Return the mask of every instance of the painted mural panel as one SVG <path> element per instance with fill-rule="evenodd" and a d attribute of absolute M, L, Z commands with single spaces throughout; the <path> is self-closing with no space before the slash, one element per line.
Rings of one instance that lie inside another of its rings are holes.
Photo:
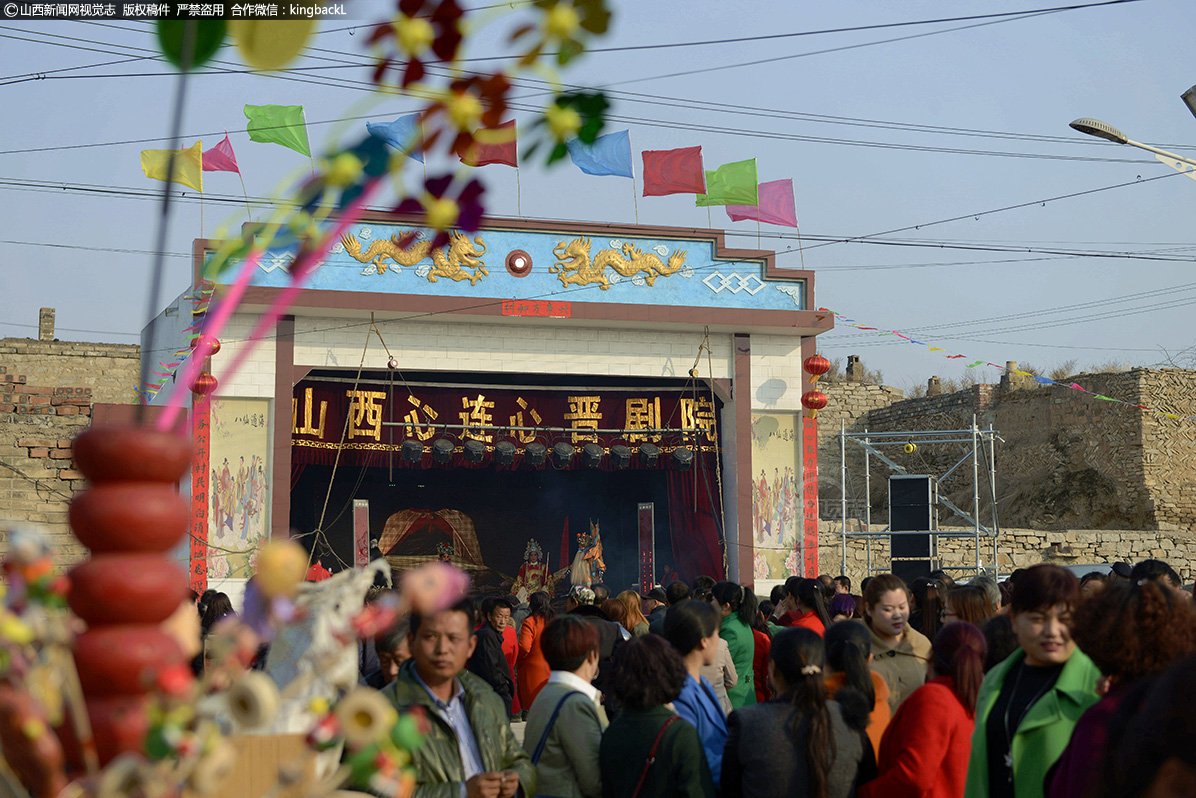
<path fill-rule="evenodd" d="M 803 573 L 802 566 L 804 543 L 799 474 L 801 437 L 800 422 L 796 414 L 754 414 L 752 418 L 752 539 L 754 547 L 754 575 L 757 580 L 782 579 Z"/>
<path fill-rule="evenodd" d="M 211 402 L 210 484 L 208 572 L 211 579 L 246 578 L 253 572 L 258 546 L 268 536 L 270 503 L 269 430 L 269 401 L 262 399 L 215 398 Z"/>
<path fill-rule="evenodd" d="M 308 283 L 311 289 L 363 292 L 525 300 L 769 309 L 806 309 L 805 281 L 774 278 L 764 275 L 764 260 L 719 258 L 712 240 L 678 237 L 605 237 L 568 231 L 482 230 L 470 235 L 454 232 L 443 246 L 432 248 L 433 231 L 378 222 L 355 225 L 335 243 Z M 254 285 L 282 287 L 289 283 L 289 270 L 297 245 L 268 247 L 251 281 Z"/>

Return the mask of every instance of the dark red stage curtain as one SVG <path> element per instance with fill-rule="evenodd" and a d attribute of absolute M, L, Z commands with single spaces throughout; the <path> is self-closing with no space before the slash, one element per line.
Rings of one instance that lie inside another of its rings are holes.
<path fill-rule="evenodd" d="M 716 519 L 721 501 L 713 471 L 699 467 L 695 486 L 695 472 L 666 471 L 666 483 L 668 499 L 668 512 L 674 560 L 682 578 L 691 581 L 696 575 L 707 575 L 721 581 L 725 578 L 724 551 Z"/>

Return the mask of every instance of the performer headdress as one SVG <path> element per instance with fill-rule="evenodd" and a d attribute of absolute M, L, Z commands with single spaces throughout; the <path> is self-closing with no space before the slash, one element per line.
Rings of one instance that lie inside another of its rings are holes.
<path fill-rule="evenodd" d="M 529 539 L 526 547 L 524 556 L 525 560 L 528 559 L 533 552 L 543 558 L 543 552 L 541 547 L 535 539 Z"/>
<path fill-rule="evenodd" d="M 442 542 L 437 544 L 436 551 L 438 556 L 447 556 L 451 557 L 456 555 L 456 551 L 454 545 Z"/>

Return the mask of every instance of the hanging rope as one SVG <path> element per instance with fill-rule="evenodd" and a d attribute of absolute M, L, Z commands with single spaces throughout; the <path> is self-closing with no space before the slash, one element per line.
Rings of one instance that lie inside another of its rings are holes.
<path fill-rule="evenodd" d="M 345 568 L 352 567 L 341 558 L 332 547 L 326 536 L 324 528 L 324 522 L 339 462 L 346 438 L 352 414 L 351 410 L 347 412 L 340 442 L 337 448 L 335 458 L 318 524 L 316 528 L 316 545 L 322 541 L 324 545 L 341 564 Z M 371 313 L 371 322 L 367 334 L 353 388 L 354 395 L 358 389 L 371 336 L 378 333 Z M 314 544 L 309 554 L 308 566 L 311 566 L 316 549 Z"/>

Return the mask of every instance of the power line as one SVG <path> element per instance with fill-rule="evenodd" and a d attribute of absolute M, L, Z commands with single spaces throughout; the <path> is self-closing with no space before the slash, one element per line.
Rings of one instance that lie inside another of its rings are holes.
<path fill-rule="evenodd" d="M 997 247 L 937 242 L 919 242 L 879 239 L 866 236 L 847 238 L 802 234 L 802 241 L 822 241 L 804 249 L 810 249 L 827 244 L 848 243 L 903 247 L 1040 254 L 1074 258 L 1085 257 L 1139 261 L 1187 263 L 1196 262 L 1196 256 L 1183 257 L 1131 252 L 1051 249 L 1016 246 Z M 0 189 L 49 193 L 70 193 L 119 197 L 157 202 L 162 197 L 157 190 L 127 187 L 77 184 L 0 177 Z M 242 207 L 245 201 L 244 196 L 206 193 L 201 200 L 197 192 L 179 191 L 174 200 L 197 205 L 201 202 L 219 205 Z M 159 254 L 151 250 L 104 248 L 70 244 L 1 240 L 0 243 L 140 254 Z M 922 264 L 863 266 L 829 266 L 819 271 L 871 270 L 893 268 L 910 268 L 943 265 L 968 265 L 968 261 L 955 264 L 926 263 Z M 256 196 L 249 199 L 257 204 L 299 207 L 298 202 Z M 961 218 L 990 214 L 1063 198 L 1058 197 L 967 215 Z M 527 216 L 522 218 L 544 221 L 571 221 L 557 218 L 551 219 Z M 1008 260 L 976 261 L 971 263 L 1017 262 L 1017 258 Z M 773 237 L 792 240 L 795 235 L 775 233 Z M 1136 184 L 1124 183 L 1091 191 L 1099 191 Z M 187 254 L 166 252 L 169 257 L 192 257 Z M 782 250 L 779 255 L 796 250 Z M 921 226 L 941 223 L 933 222 Z"/>
<path fill-rule="evenodd" d="M 1154 163 L 1145 159 L 1105 158 L 961 149 L 892 143 L 772 133 L 765 131 L 745 131 L 741 127 L 729 128 L 694 125 L 634 117 L 611 117 L 611 121 L 618 121 L 652 126 L 784 140 L 905 150 L 1005 157 L 1042 158 L 1056 160 L 1083 160 L 1145 164 Z M 1009 138 L 1024 140 L 1078 143 L 1097 146 L 1101 143 L 1082 140 L 1073 141 L 1060 137 L 1036 137 L 1032 134 L 1018 134 L 912 125 L 907 127 L 899 123 L 887 123 L 876 120 L 855 120 L 848 118 L 819 117 L 819 115 L 792 115 L 742 106 L 725 106 L 716 103 L 707 105 L 712 109 L 779 118 L 794 118 L 809 121 L 830 122 L 888 129 L 908 129 L 913 132 L 937 132 L 947 134 Z M 302 81 L 322 85 L 373 90 L 377 88 L 371 83 L 341 80 L 334 83 L 315 81 Z M 371 64 L 340 59 L 337 66 L 298 67 L 288 71 L 367 67 Z M 68 145 L 60 149 L 154 142 L 162 139 L 144 139 L 79 145 Z M 657 95 L 640 95 L 626 93 L 631 102 L 652 102 L 659 105 L 664 98 Z M 44 147 L 0 152 L 0 154 L 51 151 L 60 147 Z M 692 108 L 696 101 L 679 100 L 673 104 L 677 107 Z M 248 72 L 253 70 L 236 69 L 200 74 L 228 74 Z M 517 109 L 538 113 L 540 108 L 515 105 Z M 307 124 L 324 124 L 346 120 L 313 121 Z M 1110 0 L 1108 5 L 1139 0 Z M 146 52 L 154 51 L 122 45 L 113 45 Z M 1091 6 L 1068 6 L 1058 8 L 1064 10 Z M 143 73 L 147 76 L 157 76 L 169 73 Z M 189 138 L 198 135 L 220 135 L 216 132 L 209 134 L 190 134 Z M 73 41 L 84 41 L 73 37 L 61 37 Z M 70 77 L 116 77 L 111 75 Z M 314 51 L 329 52 L 320 48 L 309 48 Z M 322 60 L 337 60 L 323 56 Z M 372 118 L 374 114 L 357 118 Z M 293 78 L 271 75 L 285 79 Z M 1038 13 L 1056 10 L 1048 9 Z"/>
<path fill-rule="evenodd" d="M 907 328 L 906 332 L 925 332 L 1014 320 L 1086 309 L 1101 306 L 1106 306 L 1114 302 L 1122 303 L 1167 294 L 1196 290 L 1196 282 L 1129 294 L 1124 294 L 1081 303 L 1073 303 L 1014 314 L 1003 314 L 999 316 L 917 327 Z"/>
<path fill-rule="evenodd" d="M 1107 0 L 1103 2 L 1009 12 L 876 24 L 744 37 L 730 38 L 695 42 L 691 41 L 610 47 L 586 48 L 585 53 L 592 54 L 682 48 L 744 43 L 822 35 L 865 31 L 954 22 L 1017 17 L 1021 16 L 1087 9 L 1140 1 L 1136 0 Z M 330 30 L 323 33 L 379 27 L 393 24 L 389 22 L 377 23 Z M 558 53 L 544 53 L 550 56 Z M 500 7 L 496 5 L 484 8 Z"/>
<path fill-rule="evenodd" d="M 1178 172 L 1171 172 L 1148 178 L 1142 178 L 1137 180 L 1026 202 L 978 212 L 970 213 L 926 223 L 902 227 L 863 236 L 832 240 L 806 247 L 806 250 L 819 248 L 835 244 L 860 242 L 865 239 L 933 226 L 971 218 L 979 219 L 980 217 L 1036 205 L 1093 194 L 1124 187 L 1142 184 L 1158 180 L 1171 178 L 1183 174 Z M 774 254 L 788 254 L 799 250 L 791 249 Z"/>

